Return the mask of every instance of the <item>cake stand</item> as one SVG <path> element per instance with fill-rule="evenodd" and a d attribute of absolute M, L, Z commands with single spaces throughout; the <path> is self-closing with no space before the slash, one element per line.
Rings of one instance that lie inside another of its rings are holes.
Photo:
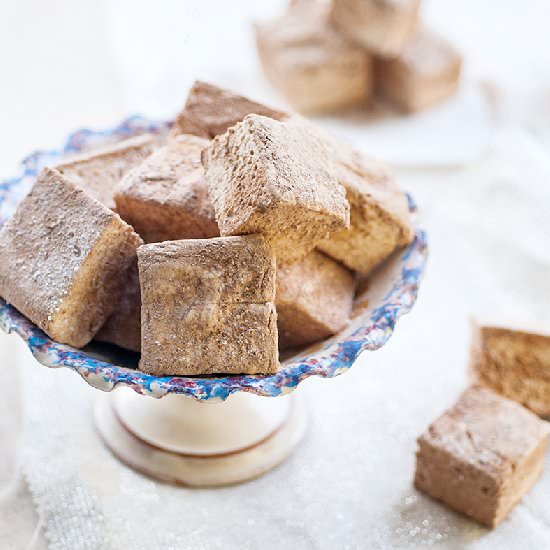
<path fill-rule="evenodd" d="M 346 328 L 335 336 L 316 345 L 282 358 L 280 371 L 273 375 L 237 375 L 213 377 L 158 377 L 137 370 L 139 355 L 116 347 L 93 342 L 81 350 L 53 341 L 14 308 L 0 299 L 0 326 L 4 331 L 18 334 L 25 342 L 38 362 L 49 367 L 66 367 L 76 372 L 91 386 L 102 391 L 97 400 L 95 410 L 95 424 L 104 442 L 117 457 L 137 470 L 156 478 L 192 486 L 215 486 L 236 483 L 259 476 L 284 460 L 301 440 L 306 428 L 306 417 L 299 393 L 292 393 L 300 383 L 312 376 L 331 378 L 346 372 L 362 352 L 377 350 L 388 341 L 398 319 L 414 305 L 427 258 L 426 234 L 418 225 L 416 207 L 409 196 L 409 205 L 415 229 L 415 238 L 407 248 L 394 254 L 369 279 L 367 288 L 357 295 L 351 320 Z M 29 189 L 41 167 L 54 164 L 62 157 L 145 132 L 163 133 L 171 123 L 150 121 L 141 117 L 132 117 L 114 128 L 102 131 L 80 130 L 71 135 L 60 150 L 36 152 L 22 161 L 20 173 L 15 177 L 0 183 L 0 224 L 10 216 L 18 202 Z"/>

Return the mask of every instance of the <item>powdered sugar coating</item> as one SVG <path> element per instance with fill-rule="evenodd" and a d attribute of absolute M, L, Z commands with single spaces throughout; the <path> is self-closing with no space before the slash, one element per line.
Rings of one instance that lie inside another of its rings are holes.
<path fill-rule="evenodd" d="M 209 140 L 191 135 L 182 134 L 171 139 L 122 179 L 115 192 L 115 203 L 120 216 L 133 226 L 146 242 L 156 242 L 189 238 L 205 238 L 219 236 L 219 231 L 215 219 L 214 210 L 210 200 L 201 160 L 201 152 L 209 144 Z"/>
<path fill-rule="evenodd" d="M 171 131 L 172 136 L 183 134 L 191 134 L 207 139 L 213 138 L 217 135 L 224 133 L 227 129 L 243 119 L 246 115 L 253 113 L 280 120 L 286 118 L 287 113 L 268 107 L 228 90 L 207 82 L 195 81 L 189 92 L 184 109 L 177 116 Z"/>
<path fill-rule="evenodd" d="M 120 290 L 121 276 L 127 269 L 141 240 L 119 217 L 68 180 L 56 170 L 46 168 L 41 173 L 31 191 L 20 204 L 13 217 L 0 230 L 0 294 L 54 338 L 80 347 L 90 340 L 111 313 Z"/>
<path fill-rule="evenodd" d="M 224 134 L 217 136 L 203 153 L 203 163 L 221 235 L 237 235 L 260 233 L 268 239 L 278 259 L 287 262 L 294 261 L 305 255 L 330 234 L 349 225 L 349 208 L 344 189 L 331 169 L 331 165 L 324 154 L 324 143 L 305 121 L 298 117 L 292 117 L 284 121 L 278 121 L 265 117 L 251 114 Z"/>
<path fill-rule="evenodd" d="M 74 183 L 82 187 L 91 195 L 109 208 L 114 209 L 113 194 L 117 185 L 125 174 L 152 153 L 156 145 L 156 141 L 153 136 L 145 134 L 90 152 L 70 158 L 57 166 L 58 170 Z"/>

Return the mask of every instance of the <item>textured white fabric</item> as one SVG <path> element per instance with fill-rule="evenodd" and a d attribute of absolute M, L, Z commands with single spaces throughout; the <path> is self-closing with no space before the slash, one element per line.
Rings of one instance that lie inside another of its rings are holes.
<path fill-rule="evenodd" d="M 17 444 L 22 425 L 21 388 L 19 371 L 14 338 L 10 338 L 3 333 L 0 333 L 0 365 L 5 392 L 0 402 L 0 508 L 1 512 L 0 531 L 0 548 L 24 548 L 31 544 L 41 525 L 35 506 L 21 472 L 20 463 L 17 459 Z M 37 548 L 45 548 L 44 544 L 33 546 Z"/>
<path fill-rule="evenodd" d="M 285 464 L 254 482 L 217 490 L 189 490 L 156 483 L 124 467 L 106 451 L 93 428 L 91 415 L 94 393 L 72 372 L 47 370 L 32 360 L 15 336 L 0 335 L 0 363 L 4 392 L 0 405 L 0 548 L 64 549 L 183 548 L 349 548 L 548 549 L 550 537 L 550 462 L 540 482 L 497 530 L 490 532 L 418 494 L 411 486 L 416 438 L 434 417 L 451 404 L 465 384 L 470 315 L 475 312 L 544 320 L 549 316 L 550 242 L 550 169 L 546 147 L 549 143 L 550 49 L 539 44 L 546 33 L 549 7 L 546 1 L 425 1 L 426 14 L 456 39 L 468 54 L 467 73 L 490 79 L 500 126 L 525 126 L 532 132 L 500 131 L 480 160 L 467 166 L 399 170 L 400 181 L 418 200 L 430 240 L 430 261 L 416 309 L 401 321 L 393 338 L 383 350 L 363 356 L 350 372 L 334 380 L 309 380 L 300 387 L 308 401 L 310 427 L 305 440 Z M 0 87 L 0 118 L 3 122 L 1 172 L 9 176 L 17 158 L 36 146 L 55 145 L 67 131 L 81 124 L 103 125 L 119 119 L 126 109 L 167 116 L 178 106 L 189 81 L 198 76 L 262 92 L 245 34 L 249 21 L 279 10 L 282 2 L 195 2 L 171 4 L 175 16 L 164 20 L 148 3 L 120 0 L 109 2 L 110 35 L 96 2 L 84 0 L 69 5 L 58 0 L 31 0 L 10 6 L 0 19 L 0 46 L 9 52 L 21 31 L 32 48 L 2 68 L 12 85 Z M 226 22 L 233 19 L 240 26 L 237 39 Z M 21 25 L 27 11 L 34 17 Z M 186 45 L 193 54 L 181 56 Z M 79 73 L 68 71 L 75 62 Z M 408 142 L 395 143 L 402 151 Z M 73 38 L 63 39 L 66 28 Z M 461 154 L 472 149 L 467 142 Z"/>

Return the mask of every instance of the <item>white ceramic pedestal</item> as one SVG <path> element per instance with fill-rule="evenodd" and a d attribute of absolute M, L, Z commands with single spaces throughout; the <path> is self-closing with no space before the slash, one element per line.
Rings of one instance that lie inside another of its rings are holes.
<path fill-rule="evenodd" d="M 96 402 L 95 415 L 96 425 L 106 444 L 119 459 L 139 471 L 156 478 L 190 486 L 202 487 L 228 485 L 254 478 L 268 471 L 283 461 L 302 438 L 306 425 L 306 417 L 300 400 L 296 394 L 274 398 L 261 397 L 245 392 L 237 393 L 221 403 L 201 403 L 189 398 L 173 394 L 157 399 L 141 395 L 128 388 L 121 388 L 111 393 L 101 394 Z"/>

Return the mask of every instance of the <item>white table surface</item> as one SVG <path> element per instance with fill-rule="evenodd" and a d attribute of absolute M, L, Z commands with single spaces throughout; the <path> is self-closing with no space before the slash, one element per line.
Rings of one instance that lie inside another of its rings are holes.
<path fill-rule="evenodd" d="M 356 130 L 358 143 L 381 143 L 393 161 L 404 161 L 396 168 L 401 182 L 419 201 L 430 236 L 431 254 L 429 270 L 415 311 L 401 322 L 387 348 L 361 358 L 348 374 L 332 381 L 312 380 L 303 385 L 313 421 L 305 442 L 285 465 L 256 482 L 218 491 L 192 491 L 156 484 L 120 466 L 101 446 L 91 426 L 92 391 L 70 372 L 49 371 L 36 365 L 15 338 L 0 334 L 0 361 L 5 389 L 0 411 L 0 548 L 46 548 L 48 536 L 51 548 L 402 548 L 434 546 L 445 548 L 547 548 L 550 537 L 550 471 L 501 527 L 492 533 L 458 517 L 415 492 L 410 482 L 414 466 L 415 437 L 454 399 L 465 383 L 469 314 L 479 310 L 542 319 L 549 315 L 550 167 L 550 40 L 547 29 L 550 6 L 545 0 L 462 0 L 431 0 L 424 3 L 424 16 L 455 39 L 466 54 L 466 86 L 478 91 L 481 79 L 497 90 L 492 117 L 470 105 L 457 105 L 465 114 L 452 120 L 441 113 L 441 131 L 424 132 L 425 124 L 437 128 L 437 121 L 407 120 L 383 143 L 391 128 Z M 133 112 L 168 117 L 182 105 L 188 84 L 197 77 L 210 79 L 278 103 L 260 75 L 252 45 L 250 22 L 277 12 L 284 2 L 198 1 L 176 2 L 27 0 L 2 4 L 0 12 L 0 175 L 11 176 L 20 158 L 32 150 L 58 145 L 70 129 L 85 126 L 104 127 Z M 417 132 L 425 157 L 416 165 L 403 153 Z M 429 146 L 443 137 L 454 146 L 443 151 Z M 443 162 L 441 158 L 462 159 L 462 164 Z M 349 135 L 345 126 L 333 129 Z M 94 511 L 83 519 L 83 509 Z"/>

